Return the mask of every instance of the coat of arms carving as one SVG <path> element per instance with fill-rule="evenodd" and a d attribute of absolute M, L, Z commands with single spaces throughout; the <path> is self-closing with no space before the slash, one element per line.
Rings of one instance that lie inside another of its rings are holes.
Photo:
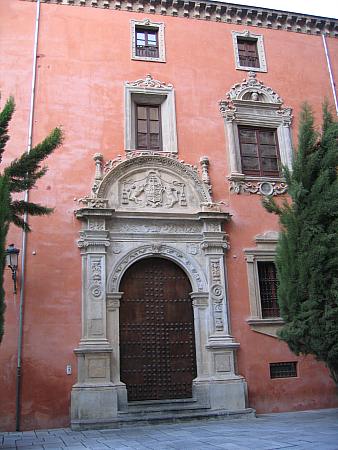
<path fill-rule="evenodd" d="M 165 181 L 159 172 L 151 170 L 142 178 L 138 179 L 129 179 L 123 183 L 122 198 L 121 203 L 124 205 L 134 204 L 140 207 L 148 207 L 155 208 L 159 207 L 166 208 L 171 208 L 177 204 L 183 207 L 187 206 L 187 202 L 185 192 L 185 184 L 176 180 Z"/>

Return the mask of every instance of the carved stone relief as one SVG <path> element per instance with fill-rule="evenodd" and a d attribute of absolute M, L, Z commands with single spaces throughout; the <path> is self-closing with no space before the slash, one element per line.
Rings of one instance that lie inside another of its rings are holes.
<path fill-rule="evenodd" d="M 167 256 L 177 262 L 193 277 L 192 283 L 194 290 L 201 292 L 206 290 L 206 284 L 200 268 L 189 258 L 179 250 L 173 247 L 159 243 L 155 243 L 139 247 L 125 255 L 117 264 L 114 268 L 110 276 L 108 282 L 110 291 L 113 292 L 117 290 L 119 281 L 126 268 L 139 259 L 148 255 L 152 255 L 156 254 L 160 256 Z"/>
<path fill-rule="evenodd" d="M 135 223 L 123 223 L 113 222 L 111 228 L 111 232 L 138 233 L 140 234 L 145 233 L 158 233 L 162 234 L 166 233 L 175 234 L 182 234 L 201 233 L 201 225 L 197 223 L 157 223 L 156 222 L 144 223 L 139 222 Z"/>
<path fill-rule="evenodd" d="M 95 218 L 97 219 L 90 219 L 88 222 L 88 230 L 101 231 L 105 230 L 105 220 L 100 218 Z"/>
<path fill-rule="evenodd" d="M 141 178 L 130 178 L 123 182 L 123 186 L 121 202 L 122 205 L 128 205 L 133 204 L 142 207 L 149 206 L 152 208 L 160 207 L 171 208 L 176 204 L 182 207 L 188 206 L 185 194 L 185 184 L 179 181 L 175 180 L 166 181 L 159 171 L 150 170 Z"/>
<path fill-rule="evenodd" d="M 98 298 L 102 296 L 103 290 L 102 269 L 102 263 L 101 259 L 96 259 L 92 258 L 90 262 L 91 267 L 90 268 L 90 274 L 91 272 L 89 289 L 91 293 L 91 294 L 94 298 Z"/>
<path fill-rule="evenodd" d="M 230 180 L 230 190 L 237 194 L 245 193 L 249 194 L 270 195 L 274 196 L 279 195 L 285 194 L 288 188 L 287 184 L 283 182 L 265 181 L 244 181 Z"/>
<path fill-rule="evenodd" d="M 196 167 L 185 163 L 172 156 L 153 154 L 143 154 L 139 152 L 131 152 L 124 161 L 118 158 L 105 164 L 106 172 L 97 191 L 97 196 L 108 200 L 111 207 L 124 209 L 137 208 L 150 209 L 159 208 L 167 210 L 184 208 L 188 210 L 202 210 L 204 204 L 213 205 L 208 186 L 200 177 Z M 82 203 L 95 207 L 93 198 L 81 199 Z"/>
<path fill-rule="evenodd" d="M 192 255 L 196 255 L 200 254 L 200 248 L 199 244 L 195 244 L 191 243 L 193 244 L 187 244 L 187 249 L 188 253 Z"/>
<path fill-rule="evenodd" d="M 219 282 L 221 279 L 220 265 L 220 261 L 218 260 L 211 260 L 210 264 L 211 268 L 211 270 L 212 280 L 215 282 Z"/>
<path fill-rule="evenodd" d="M 218 284 L 214 284 L 211 289 L 211 295 L 213 302 L 214 319 L 215 327 L 215 331 L 224 331 L 223 312 L 223 306 L 224 296 L 223 289 L 222 285 Z"/>

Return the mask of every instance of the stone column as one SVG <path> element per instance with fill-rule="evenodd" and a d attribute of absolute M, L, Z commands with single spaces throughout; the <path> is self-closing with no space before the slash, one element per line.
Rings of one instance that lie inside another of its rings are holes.
<path fill-rule="evenodd" d="M 230 327 L 228 311 L 224 253 L 227 246 L 226 236 L 222 229 L 222 220 L 207 220 L 204 224 L 203 241 L 202 246 L 204 253 L 207 267 L 209 290 L 209 306 L 208 310 L 209 330 L 209 334 L 206 346 L 206 350 L 209 355 L 209 379 L 207 383 L 208 395 L 211 409 L 222 409 L 237 410 L 246 408 L 246 384 L 244 378 L 235 373 L 235 352 L 239 345 L 230 334 Z"/>
<path fill-rule="evenodd" d="M 116 389 L 111 380 L 111 358 L 112 350 L 107 337 L 106 302 L 106 250 L 109 245 L 109 232 L 105 230 L 105 219 L 93 219 L 89 218 L 86 229 L 80 233 L 81 238 L 78 243 L 81 250 L 82 262 L 82 334 L 78 349 L 74 350 L 78 359 L 78 381 L 73 387 L 71 395 L 71 424 L 74 429 L 84 427 L 88 425 L 92 426 L 99 425 L 117 416 L 117 396 Z"/>
<path fill-rule="evenodd" d="M 123 294 L 122 292 L 115 292 L 111 293 L 107 293 L 107 336 L 112 348 L 111 368 L 112 380 L 117 392 L 118 406 L 118 411 L 124 411 L 128 409 L 128 402 L 127 391 L 125 383 L 121 382 L 120 375 L 120 352 L 119 345 L 120 347 L 119 338 L 119 316 L 120 300 Z"/>

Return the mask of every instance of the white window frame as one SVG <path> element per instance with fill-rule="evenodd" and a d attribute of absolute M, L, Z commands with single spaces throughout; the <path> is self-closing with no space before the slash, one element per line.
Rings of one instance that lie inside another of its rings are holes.
<path fill-rule="evenodd" d="M 131 28 L 131 59 L 143 61 L 162 62 L 162 63 L 166 62 L 165 51 L 165 43 L 164 34 L 165 24 L 162 22 L 153 22 L 148 19 L 142 20 L 130 20 Z M 157 31 L 158 42 L 159 52 L 159 56 L 155 58 L 153 57 L 144 57 L 136 55 L 136 30 L 137 26 L 151 30 Z"/>
<path fill-rule="evenodd" d="M 256 34 L 246 30 L 241 32 L 236 31 L 232 31 L 232 35 L 234 52 L 235 62 L 235 66 L 237 70 L 253 71 L 258 72 L 267 72 L 267 66 L 264 47 L 263 36 Z M 259 68 L 248 66 L 242 66 L 240 63 L 239 53 L 238 46 L 238 38 L 241 38 L 253 41 L 256 41 L 257 45 L 257 52 L 259 60 Z"/>
<path fill-rule="evenodd" d="M 159 105 L 161 110 L 161 118 L 162 152 L 167 153 L 178 153 L 177 140 L 175 103 L 174 86 L 153 79 L 150 74 L 143 79 L 137 80 L 134 82 L 126 82 L 124 87 L 125 103 L 125 151 L 136 151 L 135 114 L 136 104 Z M 139 150 L 144 152 L 146 150 Z"/>
<path fill-rule="evenodd" d="M 275 261 L 276 253 L 276 249 L 279 233 L 274 231 L 270 231 L 255 237 L 256 247 L 243 249 L 245 257 L 247 268 L 248 287 L 250 310 L 250 316 L 247 320 L 247 322 L 254 331 L 271 336 L 276 337 L 278 331 L 284 323 L 283 319 L 281 317 L 263 318 L 262 314 L 260 288 L 258 266 L 258 262 L 264 261 L 273 262 Z"/>
<path fill-rule="evenodd" d="M 291 132 L 292 110 L 289 108 L 282 107 L 283 102 L 276 92 L 256 79 L 256 73 L 250 71 L 248 79 L 234 85 L 226 95 L 226 100 L 220 100 L 220 110 L 224 120 L 227 139 L 227 147 L 229 158 L 230 173 L 228 178 L 235 186 L 234 190 L 238 193 L 242 191 L 261 194 L 266 194 L 270 189 L 270 194 L 277 195 L 286 191 L 282 175 L 275 177 L 267 177 L 247 175 L 242 172 L 240 145 L 238 127 L 243 126 L 258 128 L 270 128 L 277 131 L 278 147 L 281 164 L 291 169 L 292 167 L 293 154 Z M 251 183 L 256 183 L 256 192 Z"/>

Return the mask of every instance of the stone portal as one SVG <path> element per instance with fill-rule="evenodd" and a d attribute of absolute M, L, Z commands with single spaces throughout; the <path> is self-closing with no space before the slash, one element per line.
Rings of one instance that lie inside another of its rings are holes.
<path fill-rule="evenodd" d="M 180 398 L 191 397 L 195 408 L 217 414 L 246 413 L 246 384 L 244 378 L 235 373 L 235 352 L 239 345 L 230 334 L 227 303 L 224 253 L 227 247 L 226 235 L 222 226 L 231 217 L 212 201 L 206 162 L 207 158 L 203 158 L 201 178 L 195 167 L 163 154 L 130 154 L 126 160 L 119 158 L 102 165 L 102 155 L 95 155 L 96 175 L 91 195 L 81 200 L 84 206 L 76 212 L 84 224 L 79 243 L 82 259 L 82 335 L 78 348 L 74 350 L 78 357 L 78 382 L 73 386 L 71 405 L 71 425 L 76 429 L 113 425 L 130 419 L 136 401 L 142 401 L 136 420 L 147 420 L 144 401 L 167 401 L 167 411 L 180 410 L 185 407 L 175 407 Z M 177 280 L 170 283 L 170 276 Z M 129 275 L 138 270 L 138 275 Z M 154 321 L 153 329 L 148 325 Z"/>

